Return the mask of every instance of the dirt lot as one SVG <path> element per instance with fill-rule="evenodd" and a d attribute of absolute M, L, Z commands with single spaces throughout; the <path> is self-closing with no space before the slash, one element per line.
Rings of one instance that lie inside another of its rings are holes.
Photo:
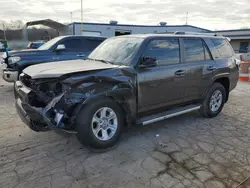
<path fill-rule="evenodd" d="M 66 138 L 59 136 L 52 132 L 40 133 L 33 132 L 21 122 L 15 111 L 13 95 L 13 85 L 0 80 L 0 187 L 6 188 L 10 187 L 25 188 L 33 187 L 40 188 L 60 187 L 85 188 L 105 187 L 122 188 L 146 187 L 159 188 L 163 187 L 172 188 L 181 188 L 185 187 L 192 188 L 199 187 L 216 188 L 235 187 L 250 175 L 250 83 L 239 83 L 237 89 L 231 93 L 230 100 L 219 117 L 212 119 L 204 119 L 197 113 L 188 114 L 145 127 L 134 127 L 126 131 L 117 147 L 107 153 L 93 153 L 79 144 L 75 136 Z M 250 187 L 250 180 L 248 180 L 239 188 Z"/>

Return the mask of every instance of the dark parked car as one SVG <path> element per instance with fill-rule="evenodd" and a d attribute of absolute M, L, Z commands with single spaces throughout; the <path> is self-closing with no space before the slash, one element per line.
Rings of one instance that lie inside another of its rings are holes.
<path fill-rule="evenodd" d="M 31 65 L 48 62 L 57 61 L 71 60 L 78 59 L 84 59 L 102 42 L 107 38 L 102 37 L 80 36 L 62 36 L 53 39 L 49 41 L 37 49 L 31 50 L 14 51 L 8 52 L 8 55 L 4 54 L 2 58 L 2 63 L 3 79 L 8 82 L 13 82 L 17 80 L 19 75 L 23 69 Z"/>
<path fill-rule="evenodd" d="M 27 49 L 37 49 L 43 45 L 44 44 L 46 43 L 42 41 L 37 41 L 35 42 L 30 42 L 27 47 Z"/>
<path fill-rule="evenodd" d="M 28 67 L 20 76 L 20 81 L 16 81 L 15 88 L 16 108 L 21 118 L 29 127 L 35 131 L 57 130 L 76 133 L 80 142 L 94 148 L 108 148 L 114 146 L 121 134 L 123 127 L 127 125 L 140 124 L 145 125 L 199 109 L 202 115 L 209 118 L 217 116 L 221 111 L 229 96 L 229 92 L 236 87 L 238 78 L 238 69 L 233 51 L 226 38 L 218 36 L 179 34 L 159 35 L 134 35 L 111 38 L 105 41 L 90 54 L 87 60 L 77 60 L 68 62 L 44 64 Z"/>

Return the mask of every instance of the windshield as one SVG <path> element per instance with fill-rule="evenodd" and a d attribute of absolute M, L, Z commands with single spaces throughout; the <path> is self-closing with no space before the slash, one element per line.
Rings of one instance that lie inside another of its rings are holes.
<path fill-rule="evenodd" d="M 112 64 L 121 65 L 127 65 L 130 63 L 132 56 L 136 53 L 139 48 L 139 47 L 143 40 L 143 38 L 133 37 L 135 38 L 129 37 L 115 37 L 109 39 L 105 41 L 100 45 L 89 55 L 89 59 L 100 60 L 112 63 Z"/>
<path fill-rule="evenodd" d="M 41 50 L 48 50 L 56 43 L 63 38 L 61 37 L 57 37 L 53 39 L 44 44 L 37 49 Z"/>

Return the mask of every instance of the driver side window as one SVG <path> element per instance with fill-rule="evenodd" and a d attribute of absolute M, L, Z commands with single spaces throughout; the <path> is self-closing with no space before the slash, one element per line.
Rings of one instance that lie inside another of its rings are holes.
<path fill-rule="evenodd" d="M 157 63 L 158 66 L 162 66 L 167 65 L 180 63 L 180 47 L 178 38 L 169 38 L 167 39 L 157 39 L 150 41 L 145 50 L 143 54 L 143 57 L 151 57 L 156 59 Z"/>
<path fill-rule="evenodd" d="M 66 51 L 71 52 L 76 52 L 83 51 L 81 50 L 83 45 L 81 40 L 79 39 L 68 39 L 70 40 L 66 40 L 61 43 L 59 43 L 65 45 Z"/>

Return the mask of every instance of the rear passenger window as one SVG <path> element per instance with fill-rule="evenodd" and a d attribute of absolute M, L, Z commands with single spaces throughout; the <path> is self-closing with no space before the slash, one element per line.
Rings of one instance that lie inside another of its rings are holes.
<path fill-rule="evenodd" d="M 224 39 L 211 39 L 211 40 L 218 52 L 221 58 L 229 58 L 233 56 L 233 52 L 231 48 L 229 43 Z"/>
<path fill-rule="evenodd" d="M 150 57 L 155 58 L 159 66 L 160 65 L 164 65 L 175 64 L 180 62 L 180 53 L 179 40 L 176 38 L 172 38 L 170 39 L 166 39 L 152 40 L 148 45 L 146 48 L 145 52 L 143 54 L 144 57 Z"/>
<path fill-rule="evenodd" d="M 199 61 L 210 60 L 211 58 L 211 57 L 207 48 L 204 44 L 202 40 L 197 38 L 198 39 L 184 39 L 184 46 L 185 58 L 185 62 L 194 62 Z"/>

